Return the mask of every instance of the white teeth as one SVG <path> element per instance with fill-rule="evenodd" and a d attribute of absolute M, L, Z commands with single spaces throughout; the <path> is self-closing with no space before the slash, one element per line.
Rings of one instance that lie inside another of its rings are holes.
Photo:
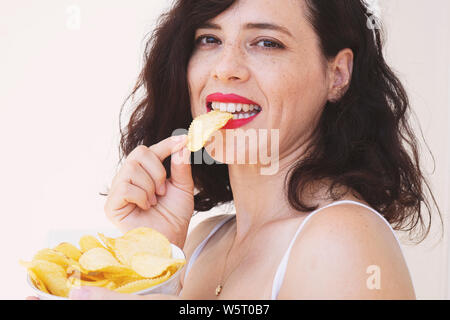
<path fill-rule="evenodd" d="M 252 114 L 246 113 L 239 113 L 241 114 L 236 114 L 232 117 L 235 119 L 246 119 L 251 117 L 257 114 L 255 113 L 250 113 Z"/>
<path fill-rule="evenodd" d="M 236 112 L 236 105 L 233 103 L 229 103 L 227 106 L 227 112 L 232 113 Z"/>
<path fill-rule="evenodd" d="M 250 113 L 250 115 L 248 114 L 246 115 L 251 116 L 255 114 L 260 111 L 261 111 L 261 107 L 257 106 L 258 105 L 253 105 L 237 103 L 212 102 L 210 107 L 214 110 L 219 110 L 223 112 L 227 112 L 232 113 L 241 112 Z M 242 114 L 242 115 L 245 119 L 246 114 Z"/>

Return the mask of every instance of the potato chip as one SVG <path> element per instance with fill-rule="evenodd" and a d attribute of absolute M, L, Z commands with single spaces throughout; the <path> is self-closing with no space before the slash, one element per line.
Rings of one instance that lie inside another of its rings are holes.
<path fill-rule="evenodd" d="M 44 260 L 55 263 L 59 265 L 65 269 L 70 265 L 71 265 L 73 260 L 68 258 L 66 255 L 59 251 L 54 250 L 52 249 L 46 248 L 39 251 L 34 255 L 33 260 Z"/>
<path fill-rule="evenodd" d="M 118 287 L 126 284 L 132 282 L 144 279 L 146 279 L 133 271 L 133 273 L 104 272 L 103 272 L 105 279 L 108 279 L 114 282 Z"/>
<path fill-rule="evenodd" d="M 88 271 L 93 271 L 102 272 L 104 276 L 109 279 L 119 278 L 127 278 L 138 279 L 142 277 L 129 267 L 125 265 L 120 264 L 108 250 L 101 248 L 93 248 L 83 254 L 80 258 L 80 264 L 82 268 Z M 109 275 L 107 277 L 104 275 Z"/>
<path fill-rule="evenodd" d="M 133 256 L 131 263 L 131 268 L 137 273 L 142 276 L 146 278 L 151 278 L 158 277 L 166 271 L 171 267 L 177 270 L 186 263 L 184 259 L 179 259 L 165 258 L 156 256 L 146 253 L 138 253 Z"/>
<path fill-rule="evenodd" d="M 44 283 L 36 274 L 32 269 L 28 269 L 28 273 L 30 277 L 31 280 L 37 289 L 41 290 L 42 292 L 49 293 Z"/>
<path fill-rule="evenodd" d="M 47 248 L 46 248 L 39 251 L 34 255 L 33 260 L 43 260 L 55 263 L 61 266 L 65 270 L 67 274 L 73 273 L 73 271 L 77 270 L 81 272 L 86 272 L 79 264 L 78 262 L 68 257 L 64 254 L 62 252 Z"/>
<path fill-rule="evenodd" d="M 92 281 L 83 280 L 76 276 L 72 276 L 67 279 L 67 283 L 68 287 L 72 289 L 72 288 L 76 287 L 85 286 L 106 287 L 110 289 L 112 289 L 116 288 L 116 286 L 114 282 L 108 279 L 107 279 Z"/>
<path fill-rule="evenodd" d="M 69 243 L 64 242 L 52 249 L 46 248 L 37 252 L 31 262 L 21 262 L 27 269 L 31 281 L 37 289 L 43 292 L 62 297 L 67 297 L 70 289 L 76 286 L 90 286 L 103 287 L 120 292 L 130 293 L 146 289 L 165 281 L 185 264 L 185 259 L 172 259 L 172 247 L 169 241 L 164 235 L 153 229 L 144 227 L 132 230 L 117 238 L 111 238 L 98 234 L 104 244 L 92 236 L 87 235 L 80 238 L 79 243 L 81 250 Z"/>
<path fill-rule="evenodd" d="M 54 250 L 61 252 L 67 256 L 68 257 L 76 261 L 78 261 L 82 253 L 81 252 L 78 248 L 71 244 L 66 242 L 62 242 L 64 243 L 61 243 L 54 248 Z"/>
<path fill-rule="evenodd" d="M 69 292 L 69 288 L 66 283 L 67 279 L 65 270 L 59 265 L 45 260 L 34 260 L 30 262 L 21 262 L 29 270 L 30 270 L 43 282 L 49 293 L 59 296 L 63 297 L 67 297 Z"/>
<path fill-rule="evenodd" d="M 132 257 L 137 253 L 148 253 L 153 255 L 167 258 L 171 257 L 171 248 L 169 240 L 163 235 L 154 229 L 146 228 L 137 228 L 128 232 L 121 237 L 114 239 L 108 238 L 103 236 L 102 239 L 105 243 L 115 254 L 120 263 L 130 266 Z"/>
<path fill-rule="evenodd" d="M 79 243 L 80 248 L 83 253 L 90 250 L 90 249 L 97 248 L 104 248 L 104 247 L 98 239 L 91 235 L 87 235 L 80 238 Z"/>
<path fill-rule="evenodd" d="M 106 236 L 101 233 L 98 233 L 98 235 L 102 241 L 105 245 L 107 250 L 114 256 L 115 256 L 114 247 L 114 239 Z"/>
<path fill-rule="evenodd" d="M 66 271 L 67 275 L 70 277 L 77 277 L 82 280 L 91 281 L 105 280 L 104 272 L 91 272 L 87 271 L 82 268 L 82 270 L 77 269 L 73 269 L 71 271 L 70 266 Z M 71 272 L 68 272 L 70 269 Z"/>
<path fill-rule="evenodd" d="M 217 111 L 212 111 L 205 114 L 203 114 L 194 119 L 189 128 L 188 134 L 188 138 L 187 147 L 191 152 L 195 152 L 201 149 L 206 143 L 209 139 L 213 133 L 225 126 L 229 120 L 233 118 L 233 114 L 232 113 Z"/>
<path fill-rule="evenodd" d="M 122 266 L 109 251 L 103 248 L 94 248 L 82 254 L 79 260 L 81 267 L 88 271 L 100 271 L 107 267 L 114 266 Z"/>
<path fill-rule="evenodd" d="M 167 272 L 159 277 L 151 279 L 144 279 L 131 282 L 130 282 L 115 289 L 114 291 L 121 293 L 133 293 L 144 290 L 148 289 L 165 281 L 169 278 L 170 278 L 171 274 L 170 272 Z"/>

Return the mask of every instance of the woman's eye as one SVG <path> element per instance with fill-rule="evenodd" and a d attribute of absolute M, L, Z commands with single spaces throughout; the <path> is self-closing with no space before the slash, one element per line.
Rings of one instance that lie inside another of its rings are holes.
<path fill-rule="evenodd" d="M 216 38 L 212 36 L 211 36 L 206 35 L 198 37 L 195 41 L 196 46 L 207 46 L 215 44 L 221 44 L 221 41 Z M 275 41 L 267 39 L 262 39 L 256 42 L 257 46 L 262 48 L 263 49 L 283 49 L 284 47 L 283 45 Z M 262 43 L 262 45 L 258 44 Z"/>
<path fill-rule="evenodd" d="M 196 39 L 195 43 L 197 44 L 195 45 L 200 45 L 202 46 L 210 44 L 214 44 L 216 40 L 217 41 L 221 42 L 214 37 L 210 36 L 200 36 L 200 37 Z"/>
<path fill-rule="evenodd" d="M 267 39 L 262 39 L 257 42 L 257 44 L 262 43 L 264 44 L 262 45 L 258 45 L 266 49 L 280 49 L 284 48 L 284 46 L 277 42 Z"/>

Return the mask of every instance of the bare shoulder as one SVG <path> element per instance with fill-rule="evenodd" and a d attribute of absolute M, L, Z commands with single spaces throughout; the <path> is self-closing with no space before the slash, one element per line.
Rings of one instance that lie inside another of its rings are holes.
<path fill-rule="evenodd" d="M 397 241 L 388 224 L 379 216 L 371 210 L 355 204 L 342 204 L 323 209 L 309 219 L 297 238 L 291 252 L 284 280 L 279 295 L 279 299 L 415 299 L 414 290 L 407 266 Z"/>

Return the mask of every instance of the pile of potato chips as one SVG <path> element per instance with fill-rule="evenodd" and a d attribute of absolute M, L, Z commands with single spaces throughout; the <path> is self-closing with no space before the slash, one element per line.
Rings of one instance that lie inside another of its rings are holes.
<path fill-rule="evenodd" d="M 136 228 L 117 238 L 110 238 L 98 233 L 102 242 L 90 235 L 83 236 L 79 241 L 79 248 L 65 241 L 52 249 L 47 248 L 39 251 L 33 258 L 31 262 L 21 262 L 27 269 L 32 283 L 41 291 L 62 297 L 68 297 L 69 292 L 73 287 L 84 286 L 95 286 L 102 287 L 122 293 L 133 293 L 150 288 L 167 280 L 185 264 L 185 259 L 172 259 L 172 249 L 169 240 L 163 235 L 152 228 Z"/>

